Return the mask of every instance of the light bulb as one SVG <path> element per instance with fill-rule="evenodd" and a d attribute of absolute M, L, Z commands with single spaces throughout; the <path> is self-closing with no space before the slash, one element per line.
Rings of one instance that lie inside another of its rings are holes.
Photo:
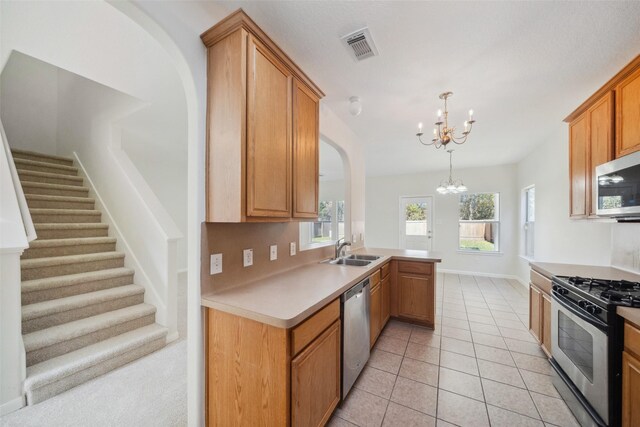
<path fill-rule="evenodd" d="M 473 109 L 470 109 L 469 112 L 469 121 L 473 120 Z"/>
<path fill-rule="evenodd" d="M 423 124 L 421 121 L 418 125 L 418 133 L 422 133 L 423 125 Z"/>
<path fill-rule="evenodd" d="M 440 109 L 438 109 L 437 114 L 438 119 L 441 119 L 442 115 L 442 110 Z"/>
<path fill-rule="evenodd" d="M 464 192 L 468 191 L 468 188 L 463 184 L 462 184 L 458 186 L 457 189 L 458 192 Z"/>
<path fill-rule="evenodd" d="M 449 191 L 454 191 L 456 190 L 456 186 L 454 184 L 450 184 L 445 188 Z"/>
<path fill-rule="evenodd" d="M 442 194 L 446 193 L 447 190 L 441 185 L 435 190 L 439 193 Z"/>

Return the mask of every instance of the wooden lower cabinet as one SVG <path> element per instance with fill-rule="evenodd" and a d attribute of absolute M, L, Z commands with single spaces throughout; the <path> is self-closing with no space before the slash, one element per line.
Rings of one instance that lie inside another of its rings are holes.
<path fill-rule="evenodd" d="M 551 318 L 552 314 L 551 301 L 551 297 L 545 293 L 542 293 L 542 338 L 541 342 L 543 351 L 547 354 L 547 356 L 551 357 Z"/>
<path fill-rule="evenodd" d="M 379 282 L 371 291 L 370 298 L 370 347 L 373 347 L 378 337 L 381 330 L 381 319 L 382 297 L 381 286 Z"/>
<path fill-rule="evenodd" d="M 210 308 L 206 312 L 205 352 L 206 356 L 206 426 L 239 426 L 252 425 L 279 426 L 322 426 L 327 422 L 340 399 L 341 372 L 341 339 L 340 300 L 335 300 L 293 329 L 284 329 Z"/>
<path fill-rule="evenodd" d="M 622 361 L 622 425 L 625 427 L 631 427 L 640 425 L 640 360 L 624 350 Z"/>
<path fill-rule="evenodd" d="M 434 303 L 433 299 L 434 293 L 434 288 L 433 277 L 419 275 L 413 274 L 399 273 L 397 282 L 398 300 L 398 317 L 409 320 L 415 321 L 429 326 L 433 326 L 434 320 Z"/>
<path fill-rule="evenodd" d="M 291 401 L 292 425 L 298 427 L 312 427 L 325 425 L 340 400 L 341 378 L 340 374 L 341 352 L 341 324 L 338 320 L 320 336 L 313 341 L 306 349 L 291 361 Z"/>
<path fill-rule="evenodd" d="M 391 287 L 391 282 L 390 277 L 388 274 L 381 282 L 381 292 L 382 296 L 381 300 L 381 329 L 383 329 L 390 317 L 390 309 Z"/>
<path fill-rule="evenodd" d="M 542 318 L 541 313 L 542 301 L 542 294 L 541 290 L 534 285 L 530 283 L 529 294 L 529 327 L 530 331 L 535 338 L 540 342 L 542 337 Z"/>

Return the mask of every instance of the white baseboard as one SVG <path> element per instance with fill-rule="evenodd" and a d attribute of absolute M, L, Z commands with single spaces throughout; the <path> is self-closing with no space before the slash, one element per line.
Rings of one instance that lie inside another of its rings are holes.
<path fill-rule="evenodd" d="M 4 404 L 0 405 L 0 417 L 10 413 L 20 409 L 25 406 L 25 402 L 24 395 L 16 398 L 4 403 Z"/>
<path fill-rule="evenodd" d="M 515 280 L 519 284 L 528 290 L 528 284 L 524 282 L 518 277 L 514 275 L 498 274 L 494 273 L 476 272 L 456 270 L 446 269 L 442 269 L 438 268 L 437 272 L 452 274 L 465 275 L 479 276 L 484 277 L 499 278 Z"/>

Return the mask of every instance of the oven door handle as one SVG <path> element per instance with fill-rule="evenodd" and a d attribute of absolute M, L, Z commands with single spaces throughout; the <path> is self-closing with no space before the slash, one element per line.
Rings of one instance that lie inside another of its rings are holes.
<path fill-rule="evenodd" d="M 608 325 L 596 318 L 588 315 L 572 306 L 560 295 L 556 292 L 552 290 L 552 295 L 557 302 L 564 308 L 584 321 L 596 327 L 601 330 L 608 335 Z"/>

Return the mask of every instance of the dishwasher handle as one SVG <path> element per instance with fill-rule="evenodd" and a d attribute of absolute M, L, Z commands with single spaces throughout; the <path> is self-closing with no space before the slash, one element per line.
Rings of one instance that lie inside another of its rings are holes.
<path fill-rule="evenodd" d="M 343 303 L 350 299 L 354 297 L 358 298 L 361 297 L 364 291 L 369 284 L 370 283 L 369 278 L 367 278 L 350 289 L 342 295 L 341 299 Z"/>

